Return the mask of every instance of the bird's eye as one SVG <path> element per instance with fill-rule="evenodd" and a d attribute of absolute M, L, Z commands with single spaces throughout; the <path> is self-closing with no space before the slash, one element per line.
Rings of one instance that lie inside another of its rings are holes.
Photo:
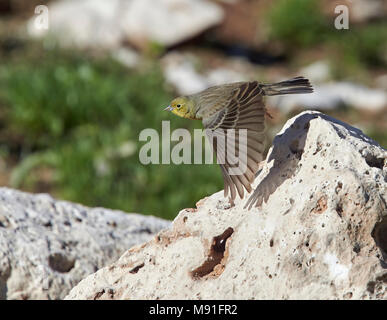
<path fill-rule="evenodd" d="M 178 103 L 176 107 L 179 108 L 182 106 L 179 104 Z"/>

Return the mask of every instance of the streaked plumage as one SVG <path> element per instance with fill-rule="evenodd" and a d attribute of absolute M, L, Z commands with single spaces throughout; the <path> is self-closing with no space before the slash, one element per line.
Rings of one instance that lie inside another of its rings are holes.
<path fill-rule="evenodd" d="M 261 84 L 256 81 L 234 83 L 211 87 L 201 92 L 191 95 L 180 97 L 173 100 L 170 106 L 166 109 L 181 117 L 198 120 L 202 120 L 204 128 L 210 133 L 224 134 L 224 139 L 214 139 L 212 146 L 215 153 L 220 150 L 221 154 L 217 154 L 217 159 L 221 158 L 226 161 L 220 165 L 224 181 L 224 193 L 226 198 L 229 193 L 232 201 L 236 198 L 236 191 L 242 199 L 244 195 L 244 189 L 251 193 L 251 186 L 258 170 L 259 162 L 263 160 L 263 154 L 265 146 L 265 116 L 267 112 L 263 100 L 263 96 L 270 95 L 309 93 L 313 90 L 308 80 L 302 77 L 299 77 L 272 84 Z M 247 156 L 246 171 L 239 174 L 229 174 L 229 169 L 233 167 L 228 160 L 228 150 L 235 150 L 237 154 L 241 148 L 237 134 L 235 141 L 226 137 L 227 129 L 247 129 Z"/>

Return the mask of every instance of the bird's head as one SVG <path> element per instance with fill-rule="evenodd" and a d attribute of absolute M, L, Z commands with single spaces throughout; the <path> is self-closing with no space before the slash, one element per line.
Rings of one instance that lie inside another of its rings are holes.
<path fill-rule="evenodd" d="M 169 111 L 170 111 L 176 115 L 184 118 L 195 119 L 195 114 L 194 105 L 193 101 L 188 98 L 188 97 L 183 96 L 174 99 L 167 108 L 163 109 Z"/>

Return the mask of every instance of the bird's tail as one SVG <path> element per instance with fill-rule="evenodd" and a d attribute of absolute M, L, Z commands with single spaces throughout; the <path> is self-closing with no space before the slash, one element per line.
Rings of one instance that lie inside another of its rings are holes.
<path fill-rule="evenodd" d="M 262 84 L 261 86 L 265 95 L 272 96 L 276 95 L 293 94 L 302 94 L 309 93 L 313 92 L 313 88 L 310 83 L 309 80 L 303 77 L 297 77 L 284 81 L 272 84 Z"/>

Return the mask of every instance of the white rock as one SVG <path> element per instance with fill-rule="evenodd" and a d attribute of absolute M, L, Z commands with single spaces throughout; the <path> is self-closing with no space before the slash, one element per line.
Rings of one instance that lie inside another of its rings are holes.
<path fill-rule="evenodd" d="M 64 201 L 57 201 L 45 194 L 33 195 L 5 188 L 0 188 L 0 299 L 61 299 L 69 292 L 71 288 L 87 275 L 114 261 L 128 248 L 136 244 L 149 240 L 153 234 L 170 225 L 168 221 L 149 216 L 144 216 L 99 208 L 90 208 Z"/>
<path fill-rule="evenodd" d="M 247 79 L 245 75 L 236 71 L 225 68 L 216 68 L 218 69 L 210 70 L 206 75 L 208 86 L 212 86 L 242 81 L 246 81 Z"/>
<path fill-rule="evenodd" d="M 126 48 L 123 48 L 123 47 L 116 50 L 112 53 L 113 58 L 115 59 L 122 64 L 129 68 L 133 68 L 139 65 L 141 58 L 139 54 L 136 51 Z"/>
<path fill-rule="evenodd" d="M 162 62 L 164 76 L 167 82 L 173 86 L 179 94 L 183 95 L 190 94 L 204 90 L 207 86 L 207 82 L 204 76 L 200 75 L 195 69 L 194 63 L 190 59 L 183 55 L 173 52 L 165 57 Z"/>
<path fill-rule="evenodd" d="M 259 195 L 268 200 L 260 207 L 249 211 L 243 208 L 247 199 L 236 200 L 234 208 L 230 206 L 222 191 L 200 201 L 195 209 L 183 209 L 175 219 L 171 228 L 160 232 L 153 240 L 130 249 L 116 262 L 89 276 L 72 289 L 66 299 L 351 299 L 387 299 L 387 206 L 387 151 L 357 129 L 320 113 L 307 111 L 288 121 L 276 138 L 261 172 L 255 182 Z"/>
<path fill-rule="evenodd" d="M 41 36 L 48 33 L 55 38 L 57 38 L 60 44 L 64 46 L 74 46 L 82 48 L 94 47 L 92 48 L 111 49 L 118 48 L 121 44 L 124 34 L 122 29 L 119 24 L 119 15 L 124 8 L 124 2 L 121 0 L 63 0 L 52 2 L 49 6 L 49 28 L 44 34 L 41 30 L 37 30 L 34 23 L 36 16 L 32 17 L 28 24 L 28 29 L 31 36 Z"/>
<path fill-rule="evenodd" d="M 28 23 L 28 30 L 31 35 L 38 37 L 49 33 L 59 40 L 60 44 L 67 46 L 76 46 L 82 48 L 88 47 L 113 50 L 121 46 L 122 42 L 128 41 L 135 45 L 142 47 L 150 42 L 154 42 L 166 46 L 171 46 L 195 36 L 209 28 L 221 22 L 223 18 L 223 11 L 219 6 L 206 0 L 107 0 L 62 0 L 49 3 L 49 30 L 37 29 L 35 24 L 36 16 L 32 17 Z"/>
<path fill-rule="evenodd" d="M 201 91 L 211 86 L 247 80 L 246 76 L 239 72 L 226 68 L 218 68 L 209 70 L 205 73 L 201 74 L 195 69 L 195 57 L 187 54 L 181 54 L 177 52 L 172 52 L 165 56 L 162 61 L 164 76 L 167 82 L 173 86 L 180 95 L 187 95 Z"/>
<path fill-rule="evenodd" d="M 347 105 L 357 109 L 360 109 L 372 111 L 378 111 L 387 107 L 387 92 L 377 89 L 372 89 L 359 85 L 347 82 L 337 82 L 335 83 L 331 83 L 319 85 L 314 85 L 315 92 L 311 94 L 288 95 L 268 97 L 268 104 L 278 108 L 284 112 L 288 112 L 297 107 L 308 108 L 314 108 L 324 110 L 334 109 L 343 105 Z"/>
<path fill-rule="evenodd" d="M 204 0 L 132 0 L 129 4 L 127 10 L 122 12 L 123 29 L 129 40 L 140 45 L 145 41 L 153 41 L 168 46 L 174 45 L 188 39 L 221 22 L 223 18 L 223 11 L 215 3 Z"/>
<path fill-rule="evenodd" d="M 317 61 L 307 66 L 300 70 L 300 74 L 307 78 L 313 83 L 320 83 L 328 81 L 331 75 L 331 71 L 328 62 L 324 61 Z"/>
<path fill-rule="evenodd" d="M 379 18 L 387 15 L 387 6 L 384 0 L 357 0 L 350 3 L 350 18 L 357 22 L 364 22 L 372 19 Z"/>

